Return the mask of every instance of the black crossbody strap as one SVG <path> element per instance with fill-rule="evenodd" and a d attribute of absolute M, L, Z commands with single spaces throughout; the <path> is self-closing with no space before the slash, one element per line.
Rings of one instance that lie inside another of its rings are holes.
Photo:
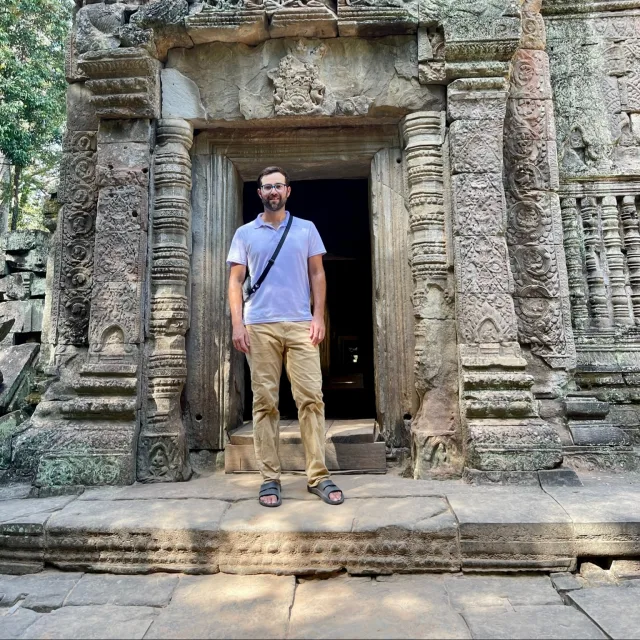
<path fill-rule="evenodd" d="M 288 222 L 281 238 L 273 254 L 269 260 L 264 270 L 255 284 L 251 288 L 248 295 L 253 295 L 258 290 L 268 274 L 272 267 L 283 245 L 292 224 L 293 216 L 290 214 Z"/>

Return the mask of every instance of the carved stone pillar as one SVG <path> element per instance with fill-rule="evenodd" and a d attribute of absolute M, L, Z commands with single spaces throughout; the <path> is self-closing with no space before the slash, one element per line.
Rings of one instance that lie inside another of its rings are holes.
<path fill-rule="evenodd" d="M 458 79 L 449 86 L 448 111 L 452 121 L 450 138 L 456 283 L 456 301 L 459 345 L 461 413 L 467 448 L 465 457 L 469 477 L 481 477 L 493 471 L 492 479 L 507 478 L 514 472 L 530 472 L 556 466 L 562 460 L 560 440 L 555 431 L 538 417 L 531 390 L 533 378 L 525 373 L 526 364 L 517 341 L 517 321 L 513 298 L 513 283 L 506 240 L 506 204 L 503 183 L 503 127 L 507 101 L 507 83 L 503 77 Z"/>
<path fill-rule="evenodd" d="M 513 59 L 505 126 L 505 168 L 507 208 L 507 240 L 515 284 L 514 299 L 518 323 L 518 337 L 521 344 L 531 345 L 531 351 L 542 358 L 551 368 L 570 369 L 575 367 L 575 347 L 571 325 L 571 313 L 562 234 L 561 212 L 558 194 L 559 181 L 553 106 L 549 73 L 549 63 L 545 48 L 544 24 L 533 2 L 525 2 L 523 9 L 523 34 L 519 48 Z"/>
<path fill-rule="evenodd" d="M 406 117 L 402 124 L 405 147 L 405 162 L 407 175 L 410 218 L 411 267 L 414 285 L 413 298 L 416 342 L 414 364 L 415 385 L 418 397 L 411 428 L 414 475 L 420 478 L 427 472 L 443 475 L 459 473 L 462 465 L 462 453 L 458 405 L 456 331 L 454 315 L 453 288 L 447 245 L 446 215 L 444 195 L 444 166 L 442 149 L 445 137 L 445 112 L 419 112 Z"/>
<path fill-rule="evenodd" d="M 634 196 L 624 196 L 622 201 L 621 214 L 621 218 L 623 229 L 625 246 L 627 251 L 627 261 L 629 273 L 629 280 L 631 291 L 631 298 L 633 313 L 636 325 L 640 324 L 640 231 L 638 225 L 638 213 Z"/>
<path fill-rule="evenodd" d="M 233 348 L 230 312 L 227 297 L 228 268 L 225 261 L 235 231 L 242 223 L 242 180 L 232 162 L 219 152 L 194 156 L 194 205 L 191 292 L 192 309 L 190 330 L 187 339 L 188 367 L 185 394 L 186 401 L 185 414 L 189 448 L 196 450 L 224 448 L 226 431 L 241 425 L 244 405 L 244 355 Z"/>
<path fill-rule="evenodd" d="M 151 261 L 151 310 L 149 324 L 150 341 L 147 346 L 147 396 L 142 429 L 139 436 L 137 473 L 138 481 L 149 482 L 186 480 L 190 475 L 186 436 L 182 415 L 180 399 L 187 373 L 185 339 L 189 321 L 187 286 L 190 269 L 189 242 L 191 215 L 191 162 L 189 154 L 193 138 L 192 126 L 185 120 L 166 119 L 158 121 L 157 142 L 154 164 L 155 197 L 152 224 Z"/>
<path fill-rule="evenodd" d="M 396 447 L 408 446 L 408 434 L 405 428 L 405 416 L 412 414 L 413 386 L 413 369 L 410 355 L 414 350 L 414 335 L 411 314 L 411 297 L 407 240 L 409 223 L 405 204 L 402 166 L 397 162 L 402 160 L 401 149 L 383 149 L 375 155 L 372 162 L 370 188 L 371 208 L 371 231 L 373 262 L 374 349 L 377 419 L 387 444 Z"/>

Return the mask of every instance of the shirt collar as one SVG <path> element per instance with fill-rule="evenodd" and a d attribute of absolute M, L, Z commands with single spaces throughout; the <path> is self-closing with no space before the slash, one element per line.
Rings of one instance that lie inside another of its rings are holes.
<path fill-rule="evenodd" d="M 263 227 L 268 227 L 273 228 L 272 225 L 265 223 L 262 218 L 262 212 L 257 217 L 254 222 L 254 227 L 257 228 Z M 285 218 L 280 225 L 277 230 L 287 225 L 290 214 L 289 211 L 286 211 Z"/>

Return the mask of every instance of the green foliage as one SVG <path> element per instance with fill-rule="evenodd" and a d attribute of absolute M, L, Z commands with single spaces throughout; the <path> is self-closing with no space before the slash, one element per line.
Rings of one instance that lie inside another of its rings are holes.
<path fill-rule="evenodd" d="M 12 201 L 13 199 L 13 227 L 16 223 L 18 210 L 25 207 L 22 218 L 34 216 L 34 200 L 41 200 L 39 192 L 56 172 L 55 157 L 59 152 L 65 115 L 64 45 L 71 22 L 73 4 L 72 0 L 0 0 L 0 150 L 13 166 Z"/>
<path fill-rule="evenodd" d="M 30 164 L 38 152 L 45 146 L 60 139 L 65 110 L 64 45 L 70 22 L 72 4 L 67 0 L 2 0 L 0 7 L 0 149 L 13 165 L 24 167 Z"/>

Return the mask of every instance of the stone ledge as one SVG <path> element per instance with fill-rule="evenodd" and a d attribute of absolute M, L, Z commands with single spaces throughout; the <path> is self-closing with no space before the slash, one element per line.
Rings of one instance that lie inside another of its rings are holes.
<path fill-rule="evenodd" d="M 336 508 L 324 504 L 306 492 L 304 477 L 283 476 L 283 507 L 265 510 L 254 497 L 260 480 L 256 475 L 215 476 L 169 485 L 138 485 L 88 490 L 80 498 L 24 499 L 0 499 L 0 512 L 6 515 L 0 524 L 0 560 L 5 571 L 39 570 L 44 562 L 68 570 L 89 570 L 124 574 L 162 572 L 301 575 L 324 574 L 342 570 L 355 574 L 375 574 L 465 571 L 470 572 L 565 571 L 573 569 L 579 556 L 618 556 L 640 556 L 640 477 L 630 475 L 602 487 L 585 479 L 585 486 L 509 487 L 474 487 L 458 481 L 414 481 L 396 477 L 343 476 L 336 480 L 348 496 L 344 505 Z"/>

